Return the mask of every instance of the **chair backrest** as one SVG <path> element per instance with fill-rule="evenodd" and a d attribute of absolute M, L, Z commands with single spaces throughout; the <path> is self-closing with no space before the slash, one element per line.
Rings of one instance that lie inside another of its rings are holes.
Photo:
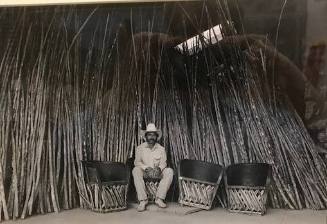
<path fill-rule="evenodd" d="M 129 170 L 127 166 L 123 163 L 118 162 L 102 161 L 83 161 L 84 166 L 88 174 L 89 181 L 92 181 L 92 176 L 89 175 L 92 173 L 89 173 L 92 168 L 95 168 L 99 177 L 101 182 L 114 181 L 127 181 L 129 178 Z"/>
<path fill-rule="evenodd" d="M 266 163 L 242 163 L 238 164 L 229 165 L 226 171 L 227 183 L 227 184 L 231 186 L 265 186 L 268 177 L 271 169 L 270 165 Z"/>
<path fill-rule="evenodd" d="M 179 174 L 180 176 L 208 182 L 215 183 L 219 180 L 219 178 L 223 171 L 223 167 L 217 164 L 202 161 L 185 159 L 180 161 L 179 166 Z"/>

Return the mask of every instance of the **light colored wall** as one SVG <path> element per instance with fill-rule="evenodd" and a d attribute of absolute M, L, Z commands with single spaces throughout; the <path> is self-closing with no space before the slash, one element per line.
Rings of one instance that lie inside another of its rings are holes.
<path fill-rule="evenodd" d="M 307 4 L 307 14 L 306 35 L 306 46 L 307 52 L 311 45 L 324 41 L 327 45 L 327 1 L 325 0 L 308 0 Z M 327 55 L 326 53 L 325 66 L 322 72 L 326 75 L 327 75 Z"/>
<path fill-rule="evenodd" d="M 308 0 L 307 22 L 307 26 L 306 39 L 308 44 L 313 44 L 319 41 L 323 40 L 327 41 L 327 1 L 325 0 Z"/>

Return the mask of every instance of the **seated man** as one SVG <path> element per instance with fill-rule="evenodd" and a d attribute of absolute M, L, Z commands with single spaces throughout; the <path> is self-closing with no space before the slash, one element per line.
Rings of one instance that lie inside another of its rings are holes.
<path fill-rule="evenodd" d="M 162 178 L 159 184 L 156 196 L 155 202 L 159 207 L 164 208 L 167 206 L 164 202 L 167 192 L 172 182 L 173 178 L 173 170 L 167 167 L 167 158 L 165 148 L 156 142 L 161 139 L 161 131 L 158 130 L 154 124 L 150 123 L 147 128 L 144 132 L 146 142 L 140 145 L 136 148 L 134 165 L 136 165 L 132 172 L 133 174 L 134 182 L 138 198 L 140 203 L 137 209 L 139 211 L 144 211 L 148 202 L 143 176 L 150 176 L 152 177 L 157 176 Z"/>

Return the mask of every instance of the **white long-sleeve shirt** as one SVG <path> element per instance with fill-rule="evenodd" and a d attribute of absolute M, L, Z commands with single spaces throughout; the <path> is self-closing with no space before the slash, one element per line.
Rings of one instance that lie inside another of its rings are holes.
<path fill-rule="evenodd" d="M 155 166 L 159 166 L 161 170 L 162 170 L 167 167 L 167 158 L 165 148 L 160 145 L 160 144 L 156 143 L 153 148 L 149 147 L 148 143 L 145 142 L 140 145 L 136 148 L 134 165 L 137 167 L 141 167 L 144 170 L 148 167 L 154 168 Z"/>

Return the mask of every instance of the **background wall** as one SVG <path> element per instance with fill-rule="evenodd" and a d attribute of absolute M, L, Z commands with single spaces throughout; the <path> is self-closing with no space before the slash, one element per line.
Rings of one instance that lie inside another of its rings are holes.
<path fill-rule="evenodd" d="M 308 14 L 306 25 L 306 34 L 305 38 L 306 46 L 306 54 L 311 46 L 318 43 L 323 43 L 327 44 L 327 23 L 326 23 L 322 21 L 327 21 L 327 1 L 321 0 L 308 0 L 307 6 Z M 325 54 L 324 57 L 324 62 L 321 69 L 322 76 L 326 76 L 327 74 L 327 54 Z M 323 82 L 327 82 L 325 77 L 323 81 Z"/>

